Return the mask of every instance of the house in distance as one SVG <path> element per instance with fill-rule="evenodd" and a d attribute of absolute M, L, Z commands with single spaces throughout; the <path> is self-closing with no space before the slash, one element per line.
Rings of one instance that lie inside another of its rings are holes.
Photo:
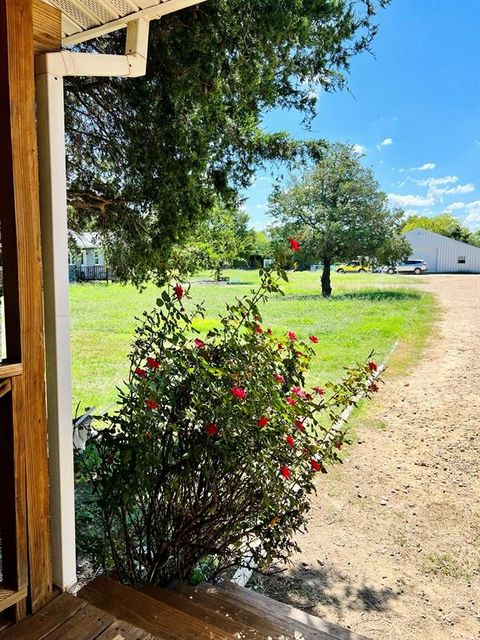
<path fill-rule="evenodd" d="M 433 273 L 480 273 L 480 248 L 424 229 L 418 228 L 405 232 L 405 236 L 412 248 L 411 259 L 424 259 L 428 266 L 428 272 Z"/>

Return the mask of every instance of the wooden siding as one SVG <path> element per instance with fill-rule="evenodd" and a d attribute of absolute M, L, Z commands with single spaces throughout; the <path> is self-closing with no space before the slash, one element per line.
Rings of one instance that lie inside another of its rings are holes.
<path fill-rule="evenodd" d="M 46 422 L 43 305 L 35 102 L 32 0 L 0 0 L 0 118 L 2 134 L 2 184 L 0 194 L 3 206 L 2 219 L 2 237 L 4 244 L 5 291 L 8 357 L 23 366 L 11 380 L 11 392 L 2 397 L 5 410 L 2 415 L 12 455 L 9 491 L 5 494 L 10 513 L 5 526 L 10 528 L 10 544 L 14 554 L 8 555 L 7 572 L 15 590 L 22 591 L 28 588 L 30 609 L 35 612 L 51 600 L 52 590 L 51 573 Z M 15 607 L 17 619 L 25 613 L 25 599 Z"/>

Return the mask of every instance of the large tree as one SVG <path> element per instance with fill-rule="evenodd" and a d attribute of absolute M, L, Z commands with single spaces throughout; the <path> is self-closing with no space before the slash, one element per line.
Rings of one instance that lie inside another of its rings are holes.
<path fill-rule="evenodd" d="M 162 19 L 151 24 L 149 61 L 145 79 L 71 78 L 66 84 L 66 115 L 70 217 L 72 229 L 89 229 L 100 233 L 113 254 L 121 258 L 115 266 L 119 277 L 139 283 L 153 274 L 160 279 L 174 243 L 182 239 L 199 219 L 206 218 L 219 195 L 223 202 L 235 201 L 239 190 L 249 184 L 254 170 L 261 162 L 320 156 L 322 145 L 314 142 L 296 143 L 283 133 L 263 133 L 261 126 L 262 113 L 273 107 L 299 108 L 308 117 L 314 114 L 318 86 L 330 92 L 343 87 L 352 56 L 368 49 L 376 31 L 374 12 L 388 0 L 210 0 Z M 107 36 L 84 48 L 119 54 L 124 46 L 122 33 Z"/>
<path fill-rule="evenodd" d="M 331 144 L 312 170 L 292 176 L 286 188 L 276 188 L 270 198 L 270 215 L 279 222 L 294 225 L 301 233 L 307 251 L 323 264 L 321 283 L 323 296 L 329 297 L 332 291 L 330 273 L 332 263 L 337 260 L 346 260 L 364 256 L 373 256 L 386 241 L 398 234 L 402 212 L 398 210 L 392 211 L 388 208 L 387 197 L 380 189 L 371 170 L 363 166 L 353 147 L 342 144 Z"/>

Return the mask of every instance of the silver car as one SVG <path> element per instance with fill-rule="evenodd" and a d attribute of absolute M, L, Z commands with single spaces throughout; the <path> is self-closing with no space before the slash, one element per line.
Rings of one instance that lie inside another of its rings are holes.
<path fill-rule="evenodd" d="M 420 275 L 428 270 L 428 265 L 424 260 L 416 259 L 410 259 L 396 265 L 395 270 L 398 273 L 412 273 L 416 275 Z M 390 270 L 389 273 L 393 273 Z"/>

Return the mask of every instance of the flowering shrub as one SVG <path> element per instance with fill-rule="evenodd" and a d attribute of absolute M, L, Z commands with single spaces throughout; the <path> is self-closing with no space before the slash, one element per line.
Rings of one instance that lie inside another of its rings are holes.
<path fill-rule="evenodd" d="M 89 442 L 90 455 L 84 457 L 117 574 L 126 582 L 149 581 L 160 585 L 173 578 L 186 579 L 202 560 L 213 557 L 217 572 L 242 564 L 242 559 L 250 556 L 260 567 L 288 556 L 296 547 L 293 534 L 305 527 L 310 495 L 315 489 L 316 475 L 326 471 L 329 464 L 338 460 L 345 433 L 336 423 L 343 409 L 356 402 L 358 392 L 371 393 L 372 362 L 347 369 L 342 382 L 307 388 L 304 379 L 318 339 L 314 336 L 301 341 L 293 330 L 279 336 L 263 325 L 260 308 L 270 293 L 281 293 L 279 282 L 287 279 L 284 271 L 262 271 L 259 289 L 227 306 L 219 325 L 202 338 L 196 336 L 195 320 L 204 316 L 203 306 L 183 305 L 190 292 L 178 283 L 163 292 L 153 312 L 144 314 L 143 322 L 136 330 L 128 382 L 120 392 L 118 412 L 107 420 L 104 430 Z"/>

